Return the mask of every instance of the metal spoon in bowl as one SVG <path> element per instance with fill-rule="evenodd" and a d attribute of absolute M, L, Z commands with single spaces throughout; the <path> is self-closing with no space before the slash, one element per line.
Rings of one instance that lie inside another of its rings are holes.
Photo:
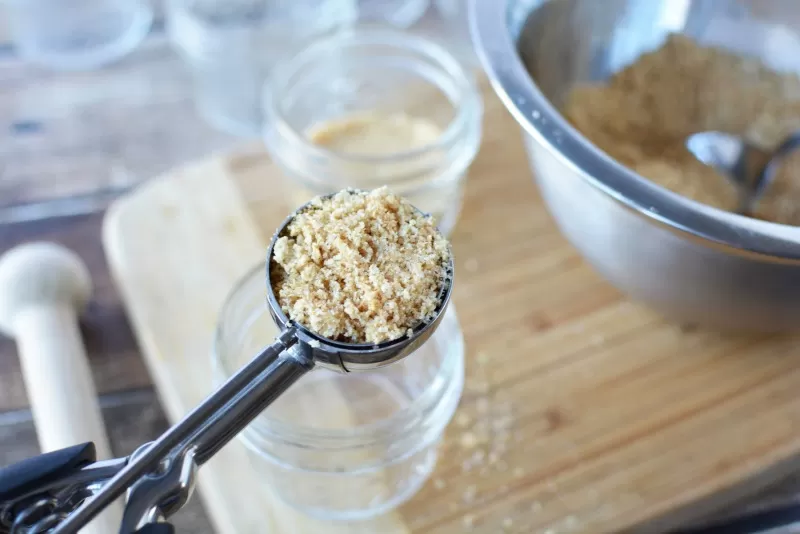
<path fill-rule="evenodd" d="M 701 162 L 712 167 L 727 177 L 737 186 L 739 193 L 739 205 L 736 212 L 745 215 L 751 215 L 754 211 L 755 205 L 772 183 L 779 167 L 786 156 L 800 146 L 800 130 L 791 133 L 774 151 L 767 151 L 753 145 L 736 135 L 715 131 L 700 132 L 689 136 L 686 141 L 686 147 Z"/>

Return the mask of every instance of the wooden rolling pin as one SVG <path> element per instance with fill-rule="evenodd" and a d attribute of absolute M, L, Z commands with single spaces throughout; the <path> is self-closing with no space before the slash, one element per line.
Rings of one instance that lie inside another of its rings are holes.
<path fill-rule="evenodd" d="M 26 387 L 32 411 L 41 452 L 48 452 L 88 441 L 95 442 L 98 459 L 111 459 L 111 451 L 105 430 L 87 357 L 78 326 L 78 316 L 90 299 L 92 287 L 88 269 L 77 255 L 61 246 L 50 243 L 29 243 L 12 249 L 0 257 L 0 331 L 16 340 Z M 82 534 L 115 534 L 119 530 L 122 514 L 121 503 L 115 503 L 83 530 Z"/>

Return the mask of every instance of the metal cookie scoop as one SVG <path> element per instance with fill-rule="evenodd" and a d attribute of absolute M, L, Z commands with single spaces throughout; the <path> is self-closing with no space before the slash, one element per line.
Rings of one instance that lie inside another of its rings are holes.
<path fill-rule="evenodd" d="M 272 238 L 268 252 L 266 269 L 267 301 L 271 315 L 281 330 L 272 344 L 263 350 L 182 420 L 156 440 L 139 448 L 131 457 L 118 460 L 111 472 L 103 471 L 104 479 L 91 481 L 103 486 L 79 507 L 67 510 L 53 506 L 63 519 L 53 532 L 57 534 L 73 534 L 128 489 L 129 493 L 120 533 L 141 532 L 166 519 L 185 504 L 192 492 L 196 469 L 201 466 L 243 429 L 263 410 L 306 373 L 319 366 L 342 372 L 369 370 L 393 363 L 411 354 L 432 335 L 440 323 L 451 297 L 453 266 L 452 256 L 448 261 L 446 276 L 441 288 L 439 304 L 431 321 L 419 325 L 406 337 L 379 344 L 353 344 L 336 342 L 319 336 L 287 318 L 278 303 L 269 275 L 274 245 L 303 206 L 286 219 Z M 5 510 L 12 510 L 14 498 L 6 501 Z M 31 498 L 29 488 L 27 495 L 16 498 L 16 502 Z M 74 482 L 77 476 L 62 477 L 65 482 Z M 0 513 L 4 504 L 0 497 Z"/>
<path fill-rule="evenodd" d="M 701 162 L 712 167 L 730 179 L 739 189 L 739 205 L 736 212 L 745 215 L 752 214 L 758 201 L 770 186 L 784 158 L 800 146 L 800 131 L 793 132 L 773 151 L 766 151 L 750 144 L 739 136 L 715 131 L 695 133 L 687 138 L 686 147 Z"/>

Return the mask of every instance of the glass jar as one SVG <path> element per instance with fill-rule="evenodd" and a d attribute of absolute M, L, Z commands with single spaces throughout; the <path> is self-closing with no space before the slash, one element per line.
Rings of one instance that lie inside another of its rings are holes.
<path fill-rule="evenodd" d="M 399 28 L 405 29 L 413 25 L 423 17 L 430 4 L 429 0 L 358 0 L 359 19 L 363 20 L 384 21 Z"/>
<path fill-rule="evenodd" d="M 385 513 L 413 496 L 425 482 L 434 468 L 438 446 L 459 402 L 464 382 L 464 341 L 452 303 L 438 328 L 420 349 L 399 362 L 378 370 L 344 374 L 320 368 L 304 377 L 252 422 L 238 437 L 248 449 L 253 467 L 260 479 L 274 488 L 273 493 L 304 513 L 322 519 L 352 520 L 369 518 Z M 264 265 L 259 265 L 250 271 L 231 292 L 220 313 L 213 350 L 214 375 L 218 386 L 274 339 L 277 330 L 267 310 Z"/>
<path fill-rule="evenodd" d="M 267 149 L 286 177 L 286 191 L 294 208 L 315 196 L 335 192 L 346 187 L 370 189 L 385 185 L 437 219 L 440 230 L 447 235 L 454 226 L 461 208 L 464 179 L 480 145 L 483 105 L 475 82 L 454 57 L 441 46 L 423 38 L 388 29 L 360 25 L 313 42 L 277 68 L 266 84 L 264 98 L 264 138 Z M 348 130 L 361 133 L 365 148 L 351 146 L 345 149 L 335 146 L 337 132 Z M 333 139 L 334 143 L 320 144 L 319 138 Z M 410 129 L 399 131 L 397 125 L 407 124 Z"/>
<path fill-rule="evenodd" d="M 7 13 L 15 48 L 24 59 L 52 68 L 62 70 L 84 70 L 98 68 L 121 58 L 136 48 L 149 32 L 153 18 L 153 10 L 149 0 L 10 0 L 7 4 Z"/>
<path fill-rule="evenodd" d="M 447 42 L 451 51 L 469 68 L 480 68 L 480 63 L 474 49 L 470 33 L 468 15 L 468 0 L 434 0 L 434 7 L 442 26 L 442 30 L 447 36 Z"/>
<path fill-rule="evenodd" d="M 246 137 L 259 137 L 262 127 L 261 90 L 270 70 L 282 58 L 295 52 L 307 40 L 354 22 L 357 16 L 356 0 L 284 0 L 280 1 L 250 0 L 167 0 L 167 26 L 171 41 L 188 66 L 193 78 L 195 103 L 199 112 L 209 123 L 225 132 Z"/>

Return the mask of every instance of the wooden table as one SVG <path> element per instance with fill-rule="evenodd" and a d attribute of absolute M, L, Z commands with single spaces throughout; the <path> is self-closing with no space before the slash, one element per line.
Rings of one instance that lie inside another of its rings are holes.
<path fill-rule="evenodd" d="M 62 243 L 79 253 L 91 268 L 96 291 L 82 326 L 115 454 L 127 454 L 165 429 L 166 423 L 109 274 L 100 242 L 100 225 L 105 207 L 114 197 L 134 185 L 183 162 L 233 148 L 244 141 L 214 130 L 195 114 L 189 77 L 169 46 L 159 16 L 149 38 L 131 56 L 110 67 L 90 73 L 54 73 L 20 62 L 8 40 L 8 33 L 0 28 L 0 253 L 21 242 L 44 239 Z M 37 445 L 14 344 L 3 338 L 0 342 L 0 466 L 36 454 Z M 194 499 L 174 520 L 180 531 L 201 534 L 212 532 L 198 500 Z M 738 510 L 793 499 L 800 493 L 800 475 L 788 473 L 786 482 L 766 495 L 743 504 Z"/>

